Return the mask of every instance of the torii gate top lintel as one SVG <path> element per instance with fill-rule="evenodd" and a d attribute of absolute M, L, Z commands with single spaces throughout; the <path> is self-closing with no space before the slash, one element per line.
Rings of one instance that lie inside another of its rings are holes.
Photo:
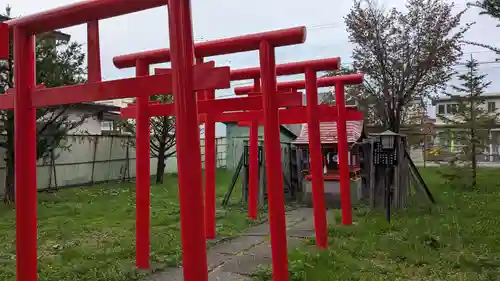
<path fill-rule="evenodd" d="M 317 87 L 328 87 L 336 85 L 338 83 L 343 83 L 344 85 L 348 85 L 363 84 L 364 74 L 360 73 L 352 74 L 334 76 L 318 78 L 317 81 Z M 294 89 L 296 90 L 305 89 L 306 85 L 306 80 L 298 80 L 294 81 L 283 82 L 277 83 L 278 90 L 289 89 Z M 234 91 L 236 95 L 247 95 L 255 90 L 253 86 L 243 86 L 241 87 L 235 87 Z"/>
<path fill-rule="evenodd" d="M 341 61 L 340 57 L 332 57 L 334 58 L 329 58 L 303 61 L 287 63 L 276 65 L 276 75 L 278 76 L 291 75 L 305 73 L 307 69 L 311 69 L 315 71 L 331 71 L 339 69 Z M 231 80 L 237 80 L 256 79 L 260 78 L 261 74 L 259 67 L 251 67 L 253 68 L 248 68 L 233 70 L 231 72 Z"/>
<path fill-rule="evenodd" d="M 299 44 L 304 43 L 306 38 L 306 28 L 303 26 L 293 28 L 283 29 L 228 38 L 203 42 L 195 44 L 195 56 L 200 58 L 221 55 L 257 50 L 259 49 L 260 42 L 265 41 L 269 42 L 272 46 L 277 47 Z M 117 56 L 112 59 L 115 66 L 120 69 L 125 68 L 135 67 L 137 60 L 142 60 L 149 64 L 154 64 L 170 62 L 171 58 L 171 53 L 169 48 L 160 49 L 141 52 Z"/>
<path fill-rule="evenodd" d="M 169 0 L 143 0 L 139 1 L 135 0 L 94 0 L 92 1 L 83 1 L 53 9 L 33 14 L 10 20 L 6 22 L 10 28 L 19 27 L 24 29 L 32 33 L 41 33 L 86 23 L 95 20 L 105 19 L 132 13 L 140 11 L 167 5 Z"/>
<path fill-rule="evenodd" d="M 84 1 L 54 9 L 30 15 L 7 21 L 0 26 L 0 57 L 8 57 L 9 29 L 14 31 L 14 41 L 17 36 L 28 37 L 34 34 L 113 17 L 157 7 L 167 5 L 168 0 L 94 0 L 92 1 Z M 152 95 L 158 93 L 167 93 L 172 92 L 172 72 L 161 75 L 131 78 L 109 81 L 90 81 L 86 84 L 73 85 L 50 88 L 37 88 L 27 89 L 31 94 L 31 106 L 39 107 L 122 98 L 137 96 L 138 91 L 144 95 Z M 194 70 L 193 86 L 195 90 L 229 88 L 229 67 L 218 67 L 217 68 Z M 0 96 L 0 109 L 13 109 L 15 93 L 11 92 Z M 71 95 L 66 94 L 71 91 Z"/>

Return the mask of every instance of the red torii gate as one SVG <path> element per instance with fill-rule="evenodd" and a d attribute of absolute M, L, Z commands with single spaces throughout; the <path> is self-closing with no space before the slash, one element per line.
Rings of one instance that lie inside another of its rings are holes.
<path fill-rule="evenodd" d="M 252 122 L 257 120 L 259 125 L 264 125 L 264 119 L 261 112 L 262 108 L 259 104 L 261 97 L 241 97 L 243 98 L 217 99 L 213 101 L 198 101 L 198 114 L 213 114 L 216 122 Z M 277 98 L 277 107 L 290 107 L 292 108 L 280 109 L 278 112 L 281 124 L 295 124 L 306 123 L 300 121 L 304 120 L 303 115 L 306 115 L 306 106 L 301 106 L 299 102 L 301 97 L 301 93 L 286 93 Z M 149 117 L 164 116 L 171 116 L 175 110 L 173 104 L 162 104 L 154 102 L 149 103 Z M 316 107 L 320 118 L 320 122 L 328 122 L 337 121 L 337 107 L 324 104 L 320 104 Z M 132 105 L 121 109 L 121 117 L 126 118 L 135 118 L 136 114 L 136 108 Z M 351 108 L 346 108 L 346 118 L 350 120 L 361 120 L 361 113 Z M 234 103 L 234 108 L 239 108 L 236 110 L 243 110 L 236 112 L 218 112 L 223 111 L 231 110 L 232 103 Z M 214 107 L 220 108 L 214 111 Z M 204 121 L 200 118 L 200 122 Z"/>
<path fill-rule="evenodd" d="M 281 64 L 276 66 L 276 71 L 277 75 L 290 75 L 303 73 L 306 67 L 312 67 L 320 71 L 327 70 L 334 70 L 338 68 L 340 58 L 329 58 L 327 59 L 322 59 L 297 62 Z M 133 59 L 138 57 L 147 61 L 160 62 L 165 62 L 169 57 L 169 49 L 161 49 L 154 51 L 148 51 L 140 53 L 120 56 L 114 58 L 115 65 L 122 67 L 128 67 Z M 250 68 L 231 71 L 231 81 L 240 80 L 253 79 L 257 81 L 259 88 L 260 86 L 260 70 L 255 71 L 255 68 Z M 240 100 L 226 99 L 225 103 L 227 105 L 225 110 L 243 110 L 246 108 L 238 109 L 232 108 L 230 104 L 236 103 L 246 106 L 245 102 L 251 100 Z M 218 40 L 195 44 L 195 50 L 202 49 L 206 46 L 221 44 Z M 258 37 L 263 38 L 274 36 L 275 32 L 283 32 L 283 30 L 275 31 L 250 35 L 256 38 Z M 172 105 L 163 105 L 156 108 L 163 108 L 172 114 L 172 109 L 166 109 L 169 108 L 173 108 Z M 155 73 L 164 73 L 164 71 L 169 71 L 169 69 L 156 69 Z M 234 40 L 237 42 L 241 37 L 227 38 L 226 40 Z M 251 211 L 250 218 L 256 218 L 256 209 L 255 212 Z M 206 177 L 206 184 L 208 185 L 210 177 Z M 154 114 L 163 114 L 160 110 Z M 212 165 L 214 161 L 208 161 L 211 163 L 205 163 Z M 226 46 L 230 43 L 223 42 Z M 203 97 L 198 94 L 199 99 Z M 215 148 L 213 151 L 213 155 L 215 155 Z M 125 116 L 133 116 L 131 115 L 122 115 Z M 124 112 L 128 112 L 125 108 Z"/>
<path fill-rule="evenodd" d="M 363 74 L 353 74 L 351 75 L 345 75 L 330 77 L 325 77 L 317 79 L 317 88 L 334 86 L 340 83 L 343 84 L 359 84 L 363 82 Z M 291 89 L 295 90 L 304 89 L 308 88 L 309 93 L 312 91 L 315 97 L 317 97 L 317 89 L 312 88 L 312 85 L 307 85 L 307 77 L 306 80 L 298 81 L 294 81 L 284 82 L 278 83 L 278 90 L 282 90 Z M 255 89 L 251 86 L 247 86 L 245 87 L 239 87 L 235 88 L 236 95 L 242 95 L 255 96 L 260 93 L 254 91 Z M 344 217 L 349 217 L 349 213 L 345 214 L 345 212 L 351 209 L 350 205 L 350 196 L 348 193 L 347 195 L 342 198 L 349 198 L 349 200 L 344 202 Z M 362 120 L 357 118 L 361 115 L 350 115 L 352 111 L 346 111 L 345 120 Z M 255 121 L 261 116 L 255 115 L 255 120 L 249 123 L 243 125 L 250 125 L 251 130 L 257 130 L 258 126 Z M 256 176 L 250 172 L 250 179 L 249 190 L 252 186 L 252 178 Z M 315 164 L 321 168 L 321 157 L 319 160 L 318 157 L 314 160 L 318 161 Z M 250 155 L 249 165 L 257 163 L 257 160 L 253 160 Z M 308 100 L 308 104 L 317 104 L 317 99 L 312 101 Z M 322 114 L 322 110 L 318 108 L 318 110 L 314 110 L 315 114 Z M 257 139 L 250 143 L 250 148 L 254 142 L 254 146 L 257 146 Z M 299 114 L 298 110 L 295 114 L 295 118 L 299 120 Z M 249 71 L 250 72 L 257 73 L 256 68 Z M 323 182 L 323 176 L 317 177 Z M 232 75 L 239 70 L 231 71 Z M 337 122 L 342 122 L 341 119 L 343 118 L 339 118 Z M 344 224 L 351 224 L 343 220 Z M 321 198 L 316 197 L 317 200 L 321 200 Z M 297 122 L 298 123 L 307 123 L 305 122 Z M 312 149 L 311 144 L 310 142 L 310 149 Z M 313 162 L 312 157 L 311 155 L 311 162 Z M 255 181 L 254 185 L 258 184 Z M 338 112 L 334 115 L 337 116 Z M 309 95 L 307 99 L 310 99 Z M 345 195 L 345 189 L 343 193 Z M 316 192 L 317 195 L 320 192 Z M 280 122 L 282 121 L 280 118 Z M 344 187 L 346 186 L 344 183 Z M 343 91 L 343 85 L 342 88 Z"/>
<path fill-rule="evenodd" d="M 363 83 L 363 74 L 357 73 L 359 74 L 350 74 L 334 76 L 322 77 L 317 79 L 317 87 L 328 87 L 336 85 L 340 83 L 344 86 L 347 85 L 352 85 L 359 84 Z M 294 89 L 306 89 L 306 80 L 297 80 L 295 81 L 289 81 L 281 82 L 277 84 L 277 90 Z M 260 93 L 256 92 L 253 86 L 241 86 L 234 89 L 235 95 L 255 95 Z M 231 76 L 233 76 L 234 70 L 231 70 Z"/>
<path fill-rule="evenodd" d="M 258 126 L 251 126 L 250 139 L 250 177 L 248 211 L 250 219 L 255 219 L 257 215 L 257 185 L 258 179 L 257 164 L 257 155 L 258 151 L 257 142 Z M 289 75 L 302 73 L 307 69 L 318 71 L 334 70 L 338 69 L 340 60 L 339 58 L 324 59 L 296 62 L 277 65 L 276 70 L 277 75 Z M 317 233 L 320 234 L 317 240 L 319 246 L 326 247 L 327 229 L 326 211 L 323 203 L 323 173 L 320 179 L 314 181 L 317 198 L 315 206 L 316 222 Z M 150 56 L 156 59 L 157 62 L 168 57 L 169 52 L 167 48 L 160 51 L 148 51 L 150 52 L 121 56 L 114 59 L 115 65 L 122 66 L 126 66 L 131 65 L 130 61 L 135 58 L 140 57 L 143 59 L 150 60 Z M 205 204 L 206 212 L 206 216 L 207 238 L 215 238 L 215 197 L 206 195 L 206 200 Z M 227 99 L 222 102 L 218 102 L 219 106 L 226 105 L 225 107 L 217 107 L 216 103 L 209 106 L 215 112 L 220 113 L 219 110 L 249 110 L 248 106 L 250 101 L 249 99 L 242 100 Z M 260 87 L 260 68 L 250 68 L 231 71 L 231 76 L 232 80 L 254 79 L 256 84 Z M 206 175 L 206 193 L 211 195 L 215 187 L 215 178 L 209 177 L 209 171 L 213 169 L 213 173 L 215 177 L 215 159 L 212 161 L 205 161 Z M 195 51 L 201 44 L 201 47 L 221 44 L 217 41 L 212 41 L 195 45 Z M 213 150 L 205 149 L 205 158 L 211 155 L 215 158 L 215 146 Z M 317 165 L 321 169 L 322 158 L 316 156 L 313 161 L 320 161 Z M 233 40 L 237 42 L 242 39 L 237 37 L 235 38 L 226 39 L 225 44 L 230 46 L 226 41 Z M 122 117 L 134 117 L 124 109 Z M 173 105 L 161 105 L 157 107 L 166 110 Z M 297 95 L 298 100 L 295 105 L 301 105 L 302 96 Z M 262 33 L 268 36 L 275 34 L 274 32 Z M 256 105 L 261 104 L 260 100 L 255 99 Z M 243 108 L 233 108 L 238 104 L 243 106 Z M 319 122 L 317 135 L 319 143 Z M 279 104 L 282 106 L 292 106 L 289 104 Z M 206 103 L 199 103 L 199 106 L 204 106 Z M 254 34 L 253 37 L 261 37 Z M 166 113 L 156 112 L 163 115 Z M 206 136 L 205 141 L 210 137 Z M 156 73 L 160 73 L 158 68 Z M 171 108 L 169 112 L 173 113 Z M 207 117 L 212 114 L 206 114 Z M 231 121 L 240 121 L 236 119 Z M 162 56 L 157 55 L 159 52 Z"/>
<path fill-rule="evenodd" d="M 268 156 L 266 163 L 268 165 L 267 176 L 269 180 L 277 190 L 282 190 L 278 192 L 269 191 L 269 206 L 270 226 L 273 262 L 274 280 L 289 280 L 286 240 L 286 229 L 282 178 L 281 163 L 281 156 L 279 152 L 280 143 L 279 138 L 279 130 L 278 111 L 279 105 L 278 101 L 274 98 L 276 90 L 276 69 L 274 53 L 274 48 L 278 46 L 302 43 L 305 39 L 305 27 L 298 30 L 291 29 L 283 33 L 281 38 L 270 40 L 264 40 L 250 36 L 246 38 L 249 42 L 237 44 L 237 47 L 229 47 L 231 42 L 230 39 L 217 40 L 224 47 L 216 47 L 215 44 L 211 45 L 207 42 L 202 43 L 207 53 L 200 54 L 196 46 L 194 50 L 196 57 L 217 55 L 217 48 L 225 49 L 228 52 L 238 52 L 255 49 L 259 49 L 261 69 L 263 74 L 262 85 L 264 90 L 261 104 L 264 111 L 265 121 L 266 153 Z M 141 114 L 146 115 L 147 110 L 160 104 L 144 104 L 143 108 L 137 107 Z M 163 51 L 152 51 L 152 53 L 161 54 L 164 58 L 166 53 L 164 49 Z M 151 59 L 147 62 L 162 62 L 161 58 L 156 57 L 157 60 Z M 178 109 L 178 100 L 175 100 L 175 108 Z M 199 143 L 199 135 L 195 136 L 191 137 L 196 137 Z M 300 36 L 296 36 L 298 31 L 300 31 Z M 136 56 L 135 60 L 140 60 Z M 276 155 L 276 145 L 278 150 Z M 178 130 L 182 128 L 177 127 Z"/>
<path fill-rule="evenodd" d="M 199 139 L 194 137 L 198 132 L 198 124 L 196 110 L 196 99 L 190 95 L 195 90 L 202 90 L 220 87 L 229 87 L 229 68 L 212 69 L 205 73 L 193 69 L 192 47 L 193 43 L 190 4 L 189 0 L 170 1 L 164 0 L 97 0 L 81 2 L 45 12 L 19 18 L 6 22 L 14 34 L 15 78 L 15 94 L 5 94 L 0 97 L 1 109 L 14 109 L 15 121 L 15 137 L 16 225 L 17 281 L 33 281 L 37 279 L 36 212 L 36 129 L 35 107 L 40 107 L 100 100 L 133 97 L 138 93 L 149 95 L 173 91 L 176 102 L 176 113 L 179 129 L 177 133 L 178 143 L 177 147 L 179 172 L 179 185 L 186 188 L 180 188 L 181 228 L 183 239 L 183 263 L 185 280 L 207 280 L 206 261 L 206 247 L 203 232 L 203 223 L 194 223 L 203 215 L 201 182 L 200 175 L 185 173 L 188 169 L 201 164 L 201 155 L 190 148 L 199 146 Z M 135 12 L 161 6 L 166 6 L 168 1 L 169 25 L 173 69 L 171 74 L 150 76 L 102 82 L 91 82 L 87 84 L 43 89 L 35 87 L 35 70 L 34 35 L 40 33 Z M 1 54 L 5 59 L 5 45 L 9 43 L 8 32 L 3 32 Z M 205 77 L 210 74 L 212 80 L 208 81 Z M 2 31 L 6 28 L 3 24 Z"/>
<path fill-rule="evenodd" d="M 347 225 L 352 224 L 352 210 L 350 192 L 349 170 L 348 163 L 348 149 L 346 129 L 346 120 L 361 120 L 363 119 L 350 119 L 347 115 L 348 111 L 345 106 L 345 102 L 344 85 L 360 84 L 363 83 L 363 74 L 353 74 L 327 77 L 316 79 L 315 72 L 314 74 L 309 71 L 309 75 L 306 74 L 306 80 L 298 81 L 282 82 L 277 85 L 278 90 L 285 89 L 306 89 L 306 92 L 313 91 L 312 95 L 307 94 L 308 98 L 308 103 L 317 104 L 317 87 L 326 87 L 335 85 L 335 93 L 337 113 L 338 118 L 337 120 L 339 163 L 340 184 L 341 194 L 342 224 Z M 319 178 L 323 183 L 323 175 L 321 168 L 320 162 L 315 162 L 316 166 L 313 165 L 313 154 L 311 150 L 311 172 L 313 181 Z M 240 87 L 235 88 L 236 95 L 247 95 L 251 96 L 257 94 L 252 86 Z M 314 145 L 311 145 L 311 135 L 319 140 L 319 122 L 310 122 L 318 124 L 317 137 L 315 130 L 308 130 L 310 143 L 309 144 L 310 149 L 316 149 Z M 313 202 L 320 200 L 319 196 L 313 194 Z M 248 72 L 256 73 L 259 68 L 255 68 Z M 316 151 L 319 155 L 321 160 L 321 151 Z M 317 186 L 322 186 L 322 184 L 317 183 Z M 314 97 L 312 101 L 310 96 Z M 317 111 L 313 110 L 315 115 Z M 310 119 L 312 115 L 308 115 Z M 309 128 L 312 125 L 308 124 Z M 311 118 L 318 118 L 314 116 Z M 313 172 L 314 166 L 316 168 Z"/>
<path fill-rule="evenodd" d="M 326 65 L 311 61 L 297 64 L 289 74 L 305 73 L 307 82 L 306 90 L 307 104 L 307 121 L 309 128 L 309 144 L 311 159 L 311 172 L 313 176 L 313 180 L 312 184 L 313 190 L 313 199 L 314 217 L 316 233 L 316 246 L 323 248 L 327 248 L 327 225 L 326 210 L 324 200 L 324 180 L 323 180 L 321 147 L 319 123 L 316 110 L 318 104 L 316 79 L 317 81 L 317 71 L 337 70 L 340 64 L 340 58 L 333 58 L 334 64 Z M 254 122 L 250 127 L 251 132 L 250 141 L 250 161 L 249 159 L 250 170 L 256 170 L 258 165 L 257 144 L 256 132 L 258 132 L 258 124 Z M 258 78 L 261 72 L 257 67 L 243 70 L 232 72 L 233 76 L 244 77 L 248 79 L 254 79 L 254 85 L 259 87 Z M 256 172 L 250 175 L 249 189 L 252 191 L 249 198 L 249 203 L 256 204 L 257 176 Z M 346 202 L 349 208 L 350 210 L 350 202 Z M 287 88 L 293 91 L 295 88 Z M 251 198 L 252 194 L 255 198 Z"/>
<path fill-rule="evenodd" d="M 238 124 L 242 125 L 244 124 L 250 126 L 249 143 L 249 187 L 248 210 L 250 218 L 257 218 L 258 202 L 257 196 L 258 188 L 258 129 L 257 118 L 252 121 L 247 123 L 241 122 Z M 340 58 L 331 58 L 327 59 L 323 59 L 306 61 L 276 65 L 276 76 L 299 74 L 304 72 L 306 68 L 313 68 L 319 70 L 334 70 L 338 69 L 340 62 Z M 240 80 L 253 79 L 256 93 L 261 95 L 260 72 L 260 68 L 249 68 L 231 71 L 231 79 Z M 322 245 L 326 248 L 326 213 L 323 220 L 319 214 L 317 223 L 315 223 L 316 233 L 325 233 L 322 238 L 315 241 L 325 241 Z M 314 205 L 315 210 L 320 210 L 315 213 L 321 213 L 321 209 L 325 210 L 324 205 L 318 203 Z M 294 89 L 290 88 L 288 90 L 294 93 Z M 280 116 L 280 124 L 283 121 Z M 226 118 L 230 116 L 226 114 Z M 318 127 L 318 135 L 319 133 L 319 125 Z M 246 116 L 241 114 L 241 117 Z"/>
<path fill-rule="evenodd" d="M 295 27 L 297 28 L 284 29 L 229 38 L 198 43 L 194 45 L 194 50 L 197 63 L 209 67 L 214 67 L 215 63 L 213 62 L 202 64 L 205 57 L 257 50 L 261 41 L 267 41 L 277 46 L 283 46 L 302 43 L 305 38 L 305 31 L 304 27 Z M 216 155 L 215 130 L 215 121 L 212 120 L 211 114 L 205 114 L 205 218 L 206 236 L 209 240 L 215 238 L 216 233 L 215 213 L 216 215 L 215 198 Z M 147 65 L 168 62 L 172 59 L 170 49 L 167 48 L 117 56 L 113 58 L 114 65 L 118 68 L 126 68 L 135 66 L 138 60 Z M 136 184 L 138 192 L 143 189 L 149 189 L 149 158 L 136 162 L 137 180 Z M 149 128 L 146 135 L 146 131 L 141 131 L 137 130 L 136 134 L 137 144 L 141 144 L 141 148 L 146 151 L 149 151 L 149 141 L 144 141 L 149 139 Z M 149 123 L 149 118 L 156 115 L 147 115 L 147 104 L 143 103 L 141 108 L 142 116 L 136 115 L 132 116 L 137 119 L 137 124 L 142 123 L 141 121 Z M 196 93 L 198 100 L 215 100 L 215 90 L 206 90 L 208 91 Z M 244 102 L 244 100 L 225 100 L 224 105 L 230 108 L 237 105 L 233 102 Z M 155 74 L 169 73 L 171 69 L 164 69 L 156 68 Z M 138 100 L 133 110 L 134 114 L 140 106 Z M 254 104 L 262 106 L 262 100 L 254 100 Z M 170 111 L 170 115 L 175 115 L 174 111 Z M 149 191 L 147 195 L 149 199 Z M 147 212 L 143 212 L 145 216 Z M 173 103 L 171 107 L 173 110 Z M 149 219 L 149 213 L 147 215 Z"/>
<path fill-rule="evenodd" d="M 210 101 L 198 101 L 198 111 L 199 115 L 208 114 L 217 122 L 236 122 L 243 123 L 247 122 L 253 124 L 253 128 L 258 128 L 259 122 L 262 124 L 261 101 L 261 96 L 254 95 L 249 97 L 239 98 L 222 99 Z M 293 107 L 279 110 L 280 120 L 280 124 L 294 124 L 307 123 L 310 112 L 310 107 L 313 107 L 317 115 L 318 122 L 335 121 L 339 122 L 342 118 L 338 118 L 338 106 L 318 105 L 314 106 L 311 102 L 308 106 L 302 106 L 302 94 L 298 93 L 278 93 L 278 107 Z M 360 84 L 363 80 L 363 74 L 348 75 L 322 78 L 317 80 L 317 87 L 325 87 L 340 84 Z M 159 104 L 150 104 L 149 112 L 151 116 L 171 116 L 174 112 L 174 108 L 172 104 Z M 252 208 L 256 211 L 257 207 L 257 186 L 255 181 L 254 185 L 249 185 L 249 214 Z M 278 83 L 278 89 L 282 91 L 289 88 L 298 89 L 302 89 L 306 87 L 306 81 L 295 81 L 291 82 Z M 316 233 L 319 238 L 318 247 L 326 247 L 326 217 L 325 220 L 325 228 L 316 227 Z M 345 120 L 362 120 L 362 114 L 355 110 L 347 110 L 344 116 Z M 132 118 L 136 117 L 136 109 L 133 105 L 121 110 L 121 116 L 125 118 Z M 250 155 L 249 165 L 258 165 L 257 155 Z M 345 201 L 345 191 L 342 191 L 344 201 L 343 205 L 345 210 L 347 205 L 350 209 L 350 201 Z M 282 69 L 286 69 L 285 65 L 290 65 L 290 68 L 296 64 L 305 64 L 305 62 L 285 64 L 280 65 Z M 251 89 L 251 87 L 245 88 L 237 88 L 239 94 Z M 257 147 L 257 142 L 255 138 L 255 143 L 250 142 L 250 150 Z M 254 178 L 258 172 L 250 170 L 250 179 Z M 236 110 L 253 110 L 249 112 L 233 112 Z M 317 207 L 322 206 L 315 201 Z M 231 73 L 240 72 L 236 70 Z M 229 113 L 223 111 L 234 111 Z M 346 196 L 350 199 L 350 194 Z M 256 132 L 253 136 L 257 136 Z M 323 214 L 327 211 L 323 210 Z"/>

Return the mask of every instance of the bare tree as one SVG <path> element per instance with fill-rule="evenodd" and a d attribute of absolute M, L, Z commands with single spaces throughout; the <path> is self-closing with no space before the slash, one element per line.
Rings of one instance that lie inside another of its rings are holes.
<path fill-rule="evenodd" d="M 159 184 L 163 183 L 166 164 L 167 159 L 176 153 L 175 146 L 176 146 L 175 123 L 175 117 L 171 116 L 161 116 L 159 117 L 153 117 L 150 119 L 151 129 L 150 145 L 151 151 L 151 155 L 157 159 L 156 183 Z M 136 129 L 135 120 L 131 119 L 132 120 L 122 120 L 119 125 L 124 131 L 135 135 Z M 167 104 L 173 102 L 173 95 L 155 95 L 150 97 L 151 100 Z"/>
<path fill-rule="evenodd" d="M 422 101 L 427 97 L 437 93 L 452 77 L 453 67 L 461 56 L 460 41 L 470 25 L 460 26 L 460 20 L 465 10 L 453 15 L 452 10 L 454 6 L 443 0 L 408 0 L 406 6 L 406 10 L 400 11 L 394 8 L 386 10 L 372 0 L 363 1 L 357 0 L 345 20 L 349 34 L 350 42 L 354 44 L 353 57 L 353 66 L 355 70 L 365 73 L 365 80 L 364 89 L 360 94 L 360 99 L 365 99 L 372 109 L 373 113 L 382 124 L 395 132 L 399 132 L 409 105 L 424 108 L 423 102 L 421 105 L 415 104 L 415 100 Z"/>
<path fill-rule="evenodd" d="M 175 116 L 159 116 L 150 118 L 151 130 L 150 145 L 151 151 L 151 155 L 157 159 L 156 183 L 159 184 L 163 183 L 167 159 L 176 154 L 176 127 Z M 135 135 L 136 129 L 135 119 L 121 120 L 118 126 L 124 131 Z M 155 95 L 150 97 L 151 100 L 159 102 L 163 104 L 168 104 L 173 103 L 173 95 Z"/>

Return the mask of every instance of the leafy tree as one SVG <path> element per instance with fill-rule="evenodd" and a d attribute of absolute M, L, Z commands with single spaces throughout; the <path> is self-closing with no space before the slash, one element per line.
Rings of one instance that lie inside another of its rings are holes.
<path fill-rule="evenodd" d="M 457 129 L 447 131 L 448 137 L 454 141 L 458 148 L 449 160 L 450 166 L 442 170 L 442 174 L 455 186 L 468 187 L 476 187 L 477 167 L 477 155 L 483 153 L 487 147 L 489 142 L 489 133 L 498 115 L 496 112 L 488 112 L 484 95 L 486 89 L 492 82 L 485 81 L 486 75 L 480 74 L 478 70 L 479 63 L 472 58 L 466 62 L 467 71 L 457 76 L 461 84 L 450 86 L 454 93 L 446 93 L 447 96 L 456 101 L 456 106 L 452 107 L 454 113 L 450 115 L 439 114 L 438 116 L 446 123 Z"/>
<path fill-rule="evenodd" d="M 468 3 L 468 6 L 479 8 L 481 10 L 480 15 L 487 15 L 496 19 L 500 21 L 500 1 L 498 0 L 481 0 L 483 1 L 478 1 L 470 3 Z M 498 55 L 500 55 L 500 48 L 493 46 L 487 45 L 479 42 L 463 41 L 466 43 L 473 45 L 482 47 L 490 50 L 494 52 Z M 500 24 L 497 24 L 497 27 L 500 27 Z"/>
<path fill-rule="evenodd" d="M 419 104 L 413 101 L 422 101 L 445 86 L 452 76 L 453 67 L 461 56 L 460 41 L 470 25 L 460 27 L 460 20 L 465 10 L 453 15 L 452 9 L 454 5 L 442 0 L 408 0 L 404 11 L 400 11 L 395 8 L 387 10 L 380 6 L 373 0 L 357 0 L 345 20 L 350 40 L 354 44 L 353 57 L 353 66 L 355 70 L 365 73 L 365 81 L 363 91 L 359 92 L 359 100 L 365 100 L 374 118 L 384 126 L 398 133 L 408 114 L 410 105 L 425 110 L 423 103 Z"/>
<path fill-rule="evenodd" d="M 150 139 L 151 153 L 157 160 L 156 183 L 159 184 L 163 183 L 166 164 L 167 159 L 176 153 L 175 146 L 176 148 L 175 117 L 173 116 L 162 116 L 160 117 L 152 117 L 150 120 L 152 135 Z M 121 120 L 119 125 L 124 131 L 135 135 L 136 130 L 135 119 L 131 119 L 129 120 Z M 155 95 L 150 97 L 151 100 L 166 104 L 173 103 L 173 95 Z"/>
<path fill-rule="evenodd" d="M 53 34 L 49 33 L 36 37 L 36 73 L 37 83 L 42 83 L 47 87 L 55 87 L 65 85 L 79 84 L 86 81 L 85 55 L 80 44 L 56 39 Z M 38 159 L 53 157 L 55 149 L 71 149 L 64 141 L 69 131 L 73 131 L 83 123 L 88 116 L 81 116 L 75 120 L 68 117 L 67 110 L 73 106 L 58 106 L 37 109 L 37 155 Z M 14 174 L 14 115 L 12 110 L 7 111 L 0 111 L 0 132 L 5 137 L 0 140 L 0 146 L 5 150 L 6 172 L 4 202 L 13 202 L 15 197 Z M 0 93 L 4 93 L 13 86 L 13 64 L 14 60 L 11 42 L 9 59 L 0 63 Z M 6 8 L 6 16 L 10 16 L 10 7 Z"/>

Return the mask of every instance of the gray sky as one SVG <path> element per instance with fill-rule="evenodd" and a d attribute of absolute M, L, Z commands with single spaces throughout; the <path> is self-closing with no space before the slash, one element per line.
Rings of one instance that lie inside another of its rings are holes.
<path fill-rule="evenodd" d="M 351 7 L 352 1 L 315 0 L 301 1 L 279 0 L 192 0 L 194 36 L 198 41 L 214 39 L 304 25 L 308 27 L 307 40 L 305 44 L 277 49 L 277 63 L 341 56 L 343 63 L 349 63 L 352 47 L 349 42 L 343 19 Z M 100 22 L 102 74 L 105 80 L 129 77 L 135 74 L 133 70 L 117 70 L 112 63 L 112 56 L 145 50 L 168 47 L 168 21 L 165 8 L 154 9 Z M 477 10 L 471 9 L 463 19 L 463 23 L 475 21 L 477 23 L 467 35 L 468 40 L 500 46 L 499 29 L 495 28 L 496 22 L 486 16 L 478 16 Z M 77 2 L 73 0 L 0 0 L 0 8 L 11 3 L 13 16 L 25 15 Z M 234 69 L 259 65 L 256 51 L 212 58 L 220 65 L 229 65 Z M 494 54 L 478 47 L 466 46 L 464 50 L 468 59 L 471 53 L 481 62 L 494 61 Z M 61 30 L 72 35 L 72 39 L 86 44 L 86 29 L 84 25 Z M 500 63 L 482 64 L 480 69 L 485 72 L 491 81 L 500 75 Z M 379 0 L 387 7 L 404 7 L 404 0 Z M 500 91 L 500 82 L 494 82 L 488 91 Z M 458 8 L 464 8 L 467 0 L 456 0 Z M 219 96 L 231 95 L 231 89 L 217 92 Z M 224 126 L 218 126 L 217 135 L 225 134 Z M 282 77 L 280 80 L 294 80 L 302 76 Z M 243 81 L 234 83 L 236 87 L 247 83 Z M 464 67 L 457 67 L 459 71 Z"/>

